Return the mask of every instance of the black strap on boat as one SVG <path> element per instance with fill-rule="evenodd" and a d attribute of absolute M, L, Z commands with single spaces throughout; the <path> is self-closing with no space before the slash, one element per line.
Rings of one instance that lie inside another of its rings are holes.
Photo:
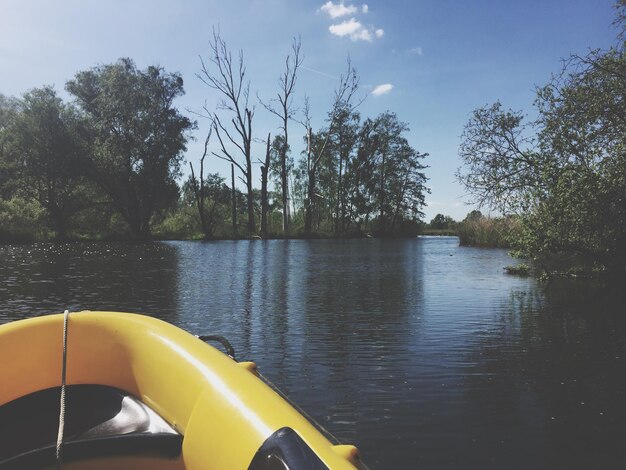
<path fill-rule="evenodd" d="M 200 335 L 196 337 L 205 342 L 213 341 L 218 342 L 223 346 L 227 354 L 231 359 L 236 360 L 235 355 L 235 351 L 233 347 L 229 341 L 225 337 L 218 335 Z"/>

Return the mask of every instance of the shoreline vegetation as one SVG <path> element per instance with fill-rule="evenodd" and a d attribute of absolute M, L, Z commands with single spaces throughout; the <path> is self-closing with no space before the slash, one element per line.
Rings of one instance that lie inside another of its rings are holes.
<path fill-rule="evenodd" d="M 111 223 L 107 231 L 91 232 L 77 230 L 66 233 L 65 237 L 59 238 L 54 231 L 38 218 L 42 216 L 42 211 L 27 205 L 24 201 L 12 202 L 23 210 L 20 217 L 8 213 L 0 200 L 0 220 L 8 222 L 0 227 L 0 245 L 45 242 L 92 242 L 175 241 L 207 241 L 259 239 L 268 240 L 295 239 L 314 239 L 407 238 L 413 238 L 421 236 L 447 236 L 458 237 L 461 246 L 467 246 L 493 248 L 511 248 L 512 232 L 518 228 L 517 222 L 504 218 L 485 217 L 478 211 L 471 211 L 463 221 L 457 222 L 450 217 L 439 214 L 427 224 L 423 222 L 404 224 L 403 229 L 395 232 L 384 232 L 351 230 L 336 234 L 331 231 L 315 231 L 306 233 L 302 224 L 294 227 L 291 233 L 275 232 L 268 231 L 264 236 L 242 232 L 234 233 L 228 223 L 222 224 L 220 229 L 210 238 L 204 236 L 193 211 L 188 211 L 180 208 L 171 212 L 159 222 L 154 224 L 154 232 L 150 240 L 137 240 L 123 223 Z"/>
<path fill-rule="evenodd" d="M 299 39 L 294 41 L 279 82 L 282 109 L 277 109 L 274 99 L 265 104 L 257 92 L 258 103 L 269 113 L 280 118 L 280 133 L 261 137 L 251 132 L 255 111 L 242 50 L 237 63 L 219 32 L 214 31 L 206 60 L 201 59 L 200 79 L 221 98 L 216 110 L 204 108 L 210 123 L 199 162 L 189 162 L 190 174 L 183 180 L 184 153 L 197 125 L 173 106 L 176 98 L 184 94 L 182 76 L 152 65 L 141 71 L 129 57 L 79 72 L 64 86 L 71 100 L 63 100 L 52 86 L 32 89 L 19 98 L 0 95 L 0 241 L 91 239 L 127 239 L 146 241 L 157 238 L 207 239 L 281 236 L 311 238 L 322 236 L 341 238 L 364 234 L 383 237 L 416 236 L 420 228 L 428 188 L 423 159 L 429 155 L 418 151 L 408 142 L 409 127 L 390 110 L 371 118 L 362 118 L 357 108 L 365 97 L 359 97 L 359 78 L 348 57 L 346 70 L 336 84 L 330 109 L 323 113 L 319 130 L 312 127 L 311 106 L 306 98 L 297 114 L 292 97 L 301 60 Z M 231 170 L 228 176 L 207 172 L 207 157 L 228 161 Z M 291 146 L 296 138 L 305 149 L 296 160 L 292 154 Z M 287 126 L 296 123 L 303 126 L 287 133 Z M 260 182 L 252 168 L 260 163 Z"/>
<path fill-rule="evenodd" d="M 515 223 L 508 237 L 515 257 L 526 260 L 533 275 L 539 277 L 559 276 L 624 278 L 626 271 L 626 123 L 624 117 L 624 91 L 626 87 L 626 0 L 620 0 L 615 5 L 616 16 L 613 25 L 617 31 L 617 42 L 609 49 L 591 49 L 584 55 L 574 54 L 562 61 L 561 67 L 544 85 L 536 87 L 534 119 L 529 119 L 527 111 L 508 109 L 498 101 L 474 110 L 463 130 L 459 151 L 462 164 L 455 175 L 476 204 L 495 210 Z"/>
<path fill-rule="evenodd" d="M 499 102 L 474 110 L 461 135 L 459 153 L 462 164 L 455 175 L 477 206 L 503 215 L 490 218 L 475 209 L 460 223 L 441 213 L 425 224 L 423 211 L 428 193 L 425 156 L 408 142 L 409 126 L 390 111 L 366 118 L 359 113 L 359 77 L 350 61 L 337 82 L 330 108 L 314 121 L 323 123 L 313 130 L 312 104 L 306 98 L 299 109 L 293 99 L 302 58 L 299 40 L 294 40 L 279 78 L 278 101 L 253 100 L 242 50 L 237 62 L 218 31 L 214 31 L 198 77 L 221 99 L 219 107 L 203 110 L 210 123 L 199 165 L 189 163 L 191 174 L 181 182 L 184 153 L 197 125 L 174 106 L 174 99 L 184 94 L 183 77 L 154 65 L 140 71 L 129 57 L 79 72 L 64 85 L 71 101 L 64 101 L 50 85 L 28 91 L 20 98 L 0 96 L 0 243 L 45 240 L 115 240 L 190 239 L 412 237 L 419 235 L 458 235 L 462 246 L 507 248 L 525 264 L 507 268 L 507 272 L 545 278 L 556 275 L 620 278 L 626 274 L 626 124 L 623 101 L 626 88 L 626 0 L 615 5 L 618 42 L 608 50 L 592 49 L 585 56 L 571 55 L 546 85 L 537 88 L 535 120 L 528 122 L 526 112 L 507 109 Z M 261 136 L 252 132 L 255 104 L 277 118 L 278 134 Z M 225 160 L 230 166 L 230 175 L 206 173 L 207 157 Z M 291 152 L 297 138 L 304 149 L 296 158 Z M 260 165 L 260 182 L 253 170 L 253 165 Z"/>
<path fill-rule="evenodd" d="M 597 265 L 594 260 L 579 253 L 559 254 L 541 259 L 529 260 L 515 251 L 517 241 L 523 234 L 522 221 L 517 217 L 486 217 L 476 210 L 469 213 L 463 221 L 457 222 L 450 217 L 439 214 L 428 223 L 411 225 L 411 230 L 404 233 L 377 233 L 353 231 L 337 234 L 330 232 L 313 232 L 306 234 L 301 225 L 288 235 L 269 232 L 263 237 L 256 235 L 220 233 L 209 239 L 204 237 L 198 225 L 198 221 L 190 220 L 175 227 L 167 218 L 156 224 L 154 235 L 150 240 L 136 240 L 128 230 L 90 235 L 69 232 L 65 238 L 59 239 L 52 230 L 45 230 L 45 226 L 28 223 L 0 227 L 0 245 L 32 244 L 41 242 L 60 243 L 101 242 L 143 243 L 153 241 L 194 241 L 198 242 L 252 240 L 334 240 L 379 238 L 386 239 L 407 239 L 421 236 L 444 237 L 449 236 L 458 237 L 460 246 L 471 247 L 509 249 L 513 258 L 519 259 L 518 263 L 502 267 L 505 274 L 524 277 L 533 276 L 545 281 L 558 277 L 581 279 L 619 279 L 621 274 L 608 272 Z M 180 214 L 172 213 L 168 216 L 180 222 Z M 124 224 L 118 224 L 118 230 L 124 228 Z M 16 228 L 20 231 L 9 232 L 6 228 L 10 230 Z"/>

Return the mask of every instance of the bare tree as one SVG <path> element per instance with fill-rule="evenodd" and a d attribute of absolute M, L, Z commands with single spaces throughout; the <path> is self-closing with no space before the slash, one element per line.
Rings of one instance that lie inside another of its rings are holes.
<path fill-rule="evenodd" d="M 221 93 L 222 97 L 218 103 L 217 109 L 229 112 L 232 116 L 229 123 L 223 123 L 221 119 L 216 112 L 205 109 L 212 121 L 215 132 L 220 145 L 220 153 L 212 152 L 216 157 L 227 161 L 238 168 L 243 175 L 241 179 L 247 187 L 247 205 L 248 221 L 247 228 L 249 233 L 254 233 L 256 229 L 252 185 L 252 159 L 251 154 L 252 132 L 252 121 L 254 114 L 254 107 L 249 106 L 249 96 L 250 82 L 246 80 L 246 70 L 243 58 L 243 50 L 239 51 L 237 60 L 233 60 L 232 54 L 218 32 L 214 28 L 213 39 L 209 42 L 210 54 L 207 62 L 201 57 L 201 71 L 197 76 L 209 87 Z"/>
<path fill-rule="evenodd" d="M 322 144 L 319 148 L 314 149 L 312 143 L 312 133 L 310 107 L 308 98 L 305 98 L 304 113 L 304 120 L 299 122 L 306 128 L 307 136 L 307 193 L 305 201 L 305 233 L 310 235 L 312 228 L 312 215 L 315 192 L 317 170 L 324 154 L 339 113 L 343 109 L 347 109 L 352 110 L 362 103 L 362 100 L 355 104 L 351 104 L 354 96 L 359 86 L 359 78 L 356 71 L 352 66 L 349 56 L 347 62 L 347 71 L 345 75 L 341 75 L 339 79 L 339 84 L 335 90 L 333 103 L 329 120 L 329 126 L 325 137 Z"/>
<path fill-rule="evenodd" d="M 294 92 L 297 79 L 297 71 L 302 63 L 303 59 L 300 52 L 301 46 L 300 38 L 294 38 L 292 44 L 292 54 L 287 56 L 285 60 L 285 68 L 278 81 L 279 85 L 279 90 L 277 94 L 277 98 L 273 99 L 266 103 L 259 99 L 262 105 L 270 112 L 278 117 L 281 121 L 281 128 L 283 132 L 284 139 L 280 151 L 280 159 L 281 165 L 280 170 L 283 210 L 283 229 L 285 233 L 289 232 L 290 216 L 290 205 L 288 181 L 287 161 L 288 141 L 288 126 L 289 120 L 293 118 L 296 110 L 293 106 L 293 101 L 292 96 Z"/>

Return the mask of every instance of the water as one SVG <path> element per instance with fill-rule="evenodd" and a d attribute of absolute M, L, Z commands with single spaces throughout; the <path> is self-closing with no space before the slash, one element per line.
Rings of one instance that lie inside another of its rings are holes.
<path fill-rule="evenodd" d="M 194 333 L 213 333 L 228 336 L 241 359 L 256 360 L 262 372 L 342 442 L 357 444 L 370 468 L 623 468 L 626 448 L 623 444 L 626 426 L 626 325 L 623 289 L 606 292 L 585 281 L 566 281 L 544 286 L 533 280 L 504 275 L 502 267 L 513 262 L 503 250 L 462 248 L 456 238 L 425 238 L 412 240 L 280 241 L 168 242 L 143 245 L 119 243 L 44 244 L 0 247 L 0 322 L 71 309 L 106 309 L 146 313 L 171 322 Z"/>

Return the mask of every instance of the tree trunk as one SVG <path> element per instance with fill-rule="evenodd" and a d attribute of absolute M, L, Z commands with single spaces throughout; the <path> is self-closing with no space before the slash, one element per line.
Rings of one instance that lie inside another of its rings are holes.
<path fill-rule="evenodd" d="M 129 225 L 134 239 L 140 241 L 149 241 L 151 238 L 151 233 L 149 225 L 144 223 L 138 218 L 134 218 L 133 220 L 129 221 Z"/>
<path fill-rule="evenodd" d="M 232 223 L 233 235 L 236 236 L 237 232 L 237 201 L 235 185 L 235 171 L 234 164 L 231 164 L 231 186 L 232 208 L 231 215 L 232 219 Z"/>
<path fill-rule="evenodd" d="M 247 226 L 248 234 L 254 234 L 256 231 L 256 227 L 254 210 L 253 191 L 252 173 L 251 144 L 251 128 L 252 112 L 246 108 L 245 113 L 247 122 L 250 133 L 245 141 L 246 175 L 247 197 L 247 205 L 248 221 Z"/>
<path fill-rule="evenodd" d="M 305 234 L 310 235 L 312 231 L 313 208 L 314 204 L 313 201 L 315 186 L 315 174 L 314 170 L 309 172 L 308 181 L 307 198 L 305 202 Z"/>
<path fill-rule="evenodd" d="M 287 129 L 287 119 L 284 120 L 284 140 L 281 151 L 281 176 L 282 192 L 283 214 L 283 230 L 285 234 L 288 234 L 290 229 L 290 218 L 289 195 L 287 168 L 287 152 L 288 144 L 287 140 L 288 136 Z"/>
<path fill-rule="evenodd" d="M 200 161 L 199 187 L 195 176 L 194 169 L 192 162 L 189 162 L 191 173 L 192 188 L 194 193 L 195 198 L 202 230 L 205 240 L 212 239 L 213 237 L 213 230 L 212 223 L 207 220 L 207 216 L 205 210 L 205 199 L 206 195 L 204 189 L 204 161 L 208 151 L 208 147 L 213 128 L 211 127 L 205 140 L 204 151 Z"/>
<path fill-rule="evenodd" d="M 201 229 L 206 239 L 207 236 L 207 226 L 204 208 L 203 173 L 203 163 L 201 160 L 200 171 L 200 187 L 198 187 L 192 162 L 189 162 L 190 167 L 191 171 L 192 183 L 192 188 L 193 190 L 201 226 Z"/>
<path fill-rule="evenodd" d="M 55 210 L 51 211 L 54 219 L 55 228 L 56 232 L 56 240 L 63 241 L 67 240 L 67 226 L 66 219 L 63 212 L 60 208 L 56 208 Z"/>
<path fill-rule="evenodd" d="M 342 196 L 343 192 L 343 153 L 342 148 L 343 144 L 342 139 L 340 134 L 339 147 L 339 168 L 338 177 L 337 196 L 335 218 L 335 232 L 336 236 L 339 232 L 340 226 L 340 212 L 343 212 Z"/>
<path fill-rule="evenodd" d="M 134 239 L 142 241 L 146 241 L 151 239 L 149 220 L 145 220 L 144 213 L 141 202 L 137 199 L 136 195 L 131 187 L 126 187 L 129 203 L 125 206 L 125 210 L 120 213 L 129 225 Z"/>
<path fill-rule="evenodd" d="M 404 197 L 406 192 L 406 188 L 409 180 L 410 175 L 410 171 L 408 169 L 406 172 L 401 191 L 400 191 L 396 200 L 396 205 L 393 216 L 390 230 L 393 232 L 395 228 L 397 222 Z"/>
<path fill-rule="evenodd" d="M 386 230 L 384 218 L 385 189 L 384 187 L 385 177 L 385 154 L 383 151 L 382 156 L 380 179 L 379 202 L 380 206 L 379 225 L 379 229 L 382 234 Z"/>
<path fill-rule="evenodd" d="M 246 184 L 247 188 L 247 211 L 248 217 L 247 228 L 248 234 L 254 234 L 256 231 L 255 217 L 254 210 L 253 191 L 251 177 L 251 167 L 249 173 Z"/>
<path fill-rule="evenodd" d="M 307 195 L 305 201 L 305 224 L 304 231 L 307 236 L 311 235 L 312 227 L 312 198 L 315 185 L 314 176 L 314 171 L 312 171 L 311 162 L 311 129 L 309 126 L 307 129 L 307 178 L 308 176 Z"/>
<path fill-rule="evenodd" d="M 268 178 L 268 173 L 270 162 L 270 135 L 268 132 L 266 155 L 264 164 L 261 168 L 261 234 L 264 238 L 268 235 L 267 216 L 269 207 L 268 200 L 267 188 Z"/>

